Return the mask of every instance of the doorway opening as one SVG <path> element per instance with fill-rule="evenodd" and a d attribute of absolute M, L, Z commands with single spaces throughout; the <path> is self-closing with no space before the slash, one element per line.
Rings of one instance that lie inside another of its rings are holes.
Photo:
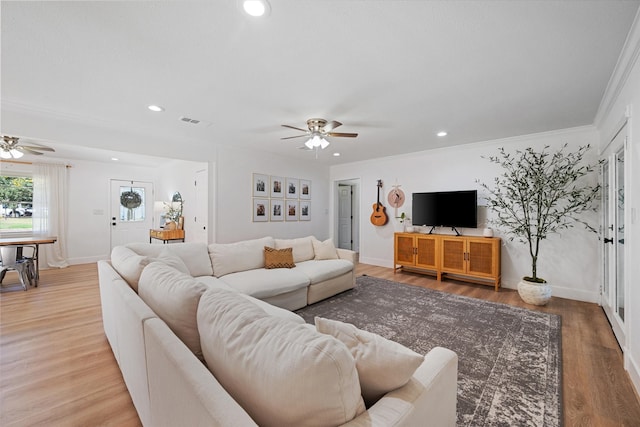
<path fill-rule="evenodd" d="M 337 236 L 337 246 L 340 248 L 354 250 L 357 254 L 359 251 L 360 209 L 360 179 L 350 179 L 335 181 L 335 206 L 336 206 L 334 222 L 334 235 Z"/>

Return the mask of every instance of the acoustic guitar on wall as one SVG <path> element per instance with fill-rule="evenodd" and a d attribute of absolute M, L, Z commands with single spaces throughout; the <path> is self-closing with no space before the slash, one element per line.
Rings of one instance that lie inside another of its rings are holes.
<path fill-rule="evenodd" d="M 388 220 L 388 218 L 385 212 L 385 208 L 380 202 L 380 198 L 379 196 L 382 185 L 382 181 L 378 179 L 377 184 L 377 202 L 373 206 L 373 211 L 370 218 L 371 223 L 376 226 L 382 226 L 386 224 Z"/>

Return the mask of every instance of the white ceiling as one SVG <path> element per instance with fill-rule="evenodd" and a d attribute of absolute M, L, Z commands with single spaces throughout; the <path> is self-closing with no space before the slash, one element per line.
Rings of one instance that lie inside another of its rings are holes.
<path fill-rule="evenodd" d="M 319 153 L 317 161 L 332 164 L 592 124 L 608 82 L 633 21 L 640 1 L 443 1 L 271 0 L 271 15 L 260 20 L 242 14 L 236 0 L 201 1 L 71 2 L 1 2 L 2 134 L 29 136 L 59 148 L 69 157 L 73 147 L 96 148 L 201 161 L 214 158 L 216 145 L 225 145 L 262 150 L 296 158 L 314 159 L 314 154 L 298 149 L 305 139 L 279 140 L 297 133 L 279 125 L 304 126 L 308 118 L 319 117 L 344 123 L 337 131 L 360 133 L 357 139 L 333 138 L 329 148 Z M 167 111 L 155 114 L 146 109 L 147 104 L 161 104 Z M 193 126 L 178 120 L 183 115 L 206 123 Z M 434 134 L 442 129 L 450 133 L 442 139 Z"/>

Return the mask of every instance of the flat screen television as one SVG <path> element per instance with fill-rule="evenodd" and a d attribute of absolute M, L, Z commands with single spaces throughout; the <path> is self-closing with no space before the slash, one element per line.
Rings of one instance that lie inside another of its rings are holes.
<path fill-rule="evenodd" d="M 469 228 L 477 228 L 477 190 L 468 190 L 466 191 L 428 192 L 412 194 L 412 217 L 412 225 L 437 227 L 437 226 Z"/>

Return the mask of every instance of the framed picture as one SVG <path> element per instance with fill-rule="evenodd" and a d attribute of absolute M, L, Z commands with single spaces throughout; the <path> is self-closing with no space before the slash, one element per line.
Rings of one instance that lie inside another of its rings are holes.
<path fill-rule="evenodd" d="M 285 200 L 285 217 L 286 221 L 296 221 L 298 220 L 298 216 L 299 202 L 296 200 Z"/>
<path fill-rule="evenodd" d="M 283 221 L 284 219 L 285 208 L 284 205 L 285 204 L 284 200 L 279 200 L 271 199 L 270 204 L 270 221 Z"/>
<path fill-rule="evenodd" d="M 300 180 L 299 191 L 299 198 L 302 200 L 310 200 L 311 198 L 311 181 L 307 180 Z"/>
<path fill-rule="evenodd" d="M 269 186 L 269 179 L 268 175 L 253 173 L 253 197 L 269 197 L 268 184 Z"/>
<path fill-rule="evenodd" d="M 298 198 L 298 194 L 299 180 L 294 178 L 287 178 L 286 181 L 286 194 L 285 194 L 287 199 L 296 199 Z"/>
<path fill-rule="evenodd" d="M 302 221 L 309 221 L 311 218 L 310 203 L 312 202 L 308 201 L 300 201 L 299 204 L 299 220 Z"/>
<path fill-rule="evenodd" d="M 267 222 L 269 219 L 269 199 L 255 198 L 253 200 L 253 222 Z"/>
<path fill-rule="evenodd" d="M 285 187 L 285 182 L 283 177 L 275 176 L 271 176 L 270 187 L 270 194 L 271 198 L 283 198 Z"/>

